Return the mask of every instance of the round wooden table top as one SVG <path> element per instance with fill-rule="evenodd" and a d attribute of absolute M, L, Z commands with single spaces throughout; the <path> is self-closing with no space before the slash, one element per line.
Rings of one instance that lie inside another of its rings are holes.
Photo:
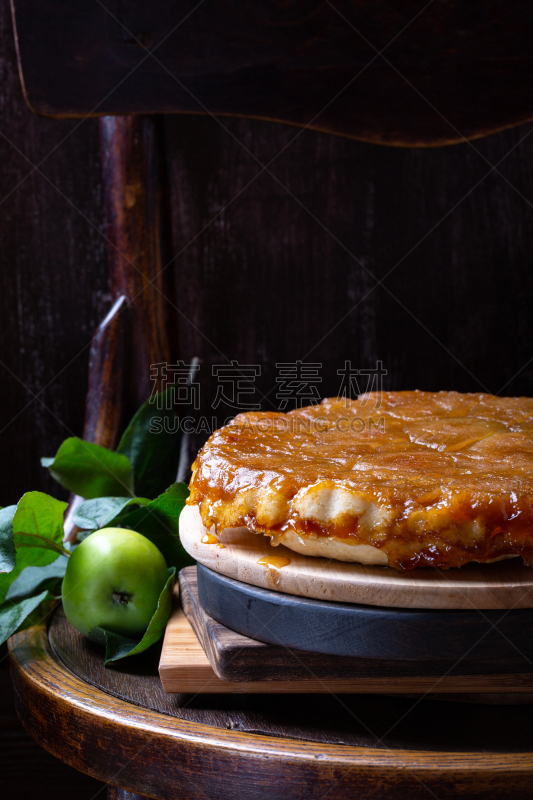
<path fill-rule="evenodd" d="M 473 704 L 407 697 L 356 695 L 223 695 L 171 695 L 163 692 L 157 673 L 158 652 L 150 651 L 106 670 L 100 650 L 72 629 L 58 610 L 47 632 L 44 624 L 20 633 L 10 639 L 10 655 L 18 712 L 26 729 L 41 745 L 68 764 L 107 783 L 152 798 L 271 800 L 374 798 L 414 798 L 442 797 L 495 798 L 529 796 L 533 782 L 533 730 L 530 706 Z"/>

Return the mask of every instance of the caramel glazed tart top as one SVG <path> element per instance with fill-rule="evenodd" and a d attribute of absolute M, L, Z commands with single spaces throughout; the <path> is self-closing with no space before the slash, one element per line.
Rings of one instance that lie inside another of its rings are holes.
<path fill-rule="evenodd" d="M 484 562 L 520 554 L 526 563 L 533 566 L 533 398 L 507 398 L 475 393 L 405 391 L 363 394 L 355 401 L 338 398 L 325 399 L 321 404 L 286 413 L 244 412 L 212 435 L 195 460 L 188 504 L 199 506 L 204 525 L 220 530 L 245 526 L 312 556 L 329 554 L 342 560 L 365 561 L 364 553 L 375 554 L 365 563 L 381 563 L 401 569 L 429 566 L 444 568 L 459 566 L 473 560 Z"/>

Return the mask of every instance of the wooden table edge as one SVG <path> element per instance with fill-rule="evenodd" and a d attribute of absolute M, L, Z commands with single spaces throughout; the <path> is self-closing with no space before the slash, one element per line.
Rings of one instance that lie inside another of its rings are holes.
<path fill-rule="evenodd" d="M 291 763 L 291 768 L 303 770 L 307 780 L 314 780 L 311 773 L 349 771 L 354 780 L 373 775 L 398 783 L 398 774 L 403 775 L 408 784 L 438 778 L 493 786 L 496 778 L 505 788 L 508 778 L 531 780 L 533 769 L 533 752 L 501 753 L 395 750 L 309 742 L 233 731 L 175 718 L 120 700 L 81 680 L 67 669 L 54 655 L 49 642 L 45 625 L 41 624 L 13 636 L 8 644 L 17 710 L 25 728 L 45 749 L 71 766 L 110 784 L 155 797 L 153 787 L 140 769 L 137 756 L 142 751 L 144 760 L 160 753 L 162 762 L 167 762 L 165 787 L 188 789 L 183 780 L 183 763 L 192 764 L 199 783 L 202 767 L 213 778 L 214 773 L 227 774 L 235 769 L 235 760 L 258 760 L 265 766 L 273 759 Z M 95 767 L 95 749 L 87 746 L 88 741 L 97 742 L 99 767 Z M 117 725 L 128 728 L 128 736 L 116 737 Z"/>

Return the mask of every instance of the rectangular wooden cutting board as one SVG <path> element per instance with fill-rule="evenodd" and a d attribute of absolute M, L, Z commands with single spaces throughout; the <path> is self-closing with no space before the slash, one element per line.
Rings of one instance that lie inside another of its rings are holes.
<path fill-rule="evenodd" d="M 418 694 L 507 693 L 518 694 L 527 702 L 526 694 L 533 693 L 533 670 L 527 674 L 525 661 L 521 671 L 513 664 L 480 664 L 479 668 L 460 665 L 431 665 L 432 674 L 416 674 L 421 666 L 415 662 L 398 662 L 377 664 L 366 659 L 346 658 L 290 650 L 258 642 L 229 630 L 208 616 L 199 605 L 196 589 L 196 567 L 190 567 L 180 572 L 179 587 L 181 606 L 177 601 L 166 630 L 159 670 L 163 687 L 167 692 L 196 693 L 365 693 L 387 694 L 408 693 Z"/>

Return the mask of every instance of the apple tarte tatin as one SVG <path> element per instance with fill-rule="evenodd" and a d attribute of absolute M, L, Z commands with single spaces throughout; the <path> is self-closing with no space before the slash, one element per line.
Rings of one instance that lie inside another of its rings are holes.
<path fill-rule="evenodd" d="M 533 566 L 533 399 L 450 392 L 407 391 L 363 394 L 355 401 L 338 398 L 287 413 L 245 412 L 212 435 L 195 460 L 188 503 L 199 506 L 204 525 L 219 532 L 226 528 L 245 527 L 301 553 L 410 570 L 416 567 L 459 567 L 471 561 L 487 562 L 517 555 Z"/>

